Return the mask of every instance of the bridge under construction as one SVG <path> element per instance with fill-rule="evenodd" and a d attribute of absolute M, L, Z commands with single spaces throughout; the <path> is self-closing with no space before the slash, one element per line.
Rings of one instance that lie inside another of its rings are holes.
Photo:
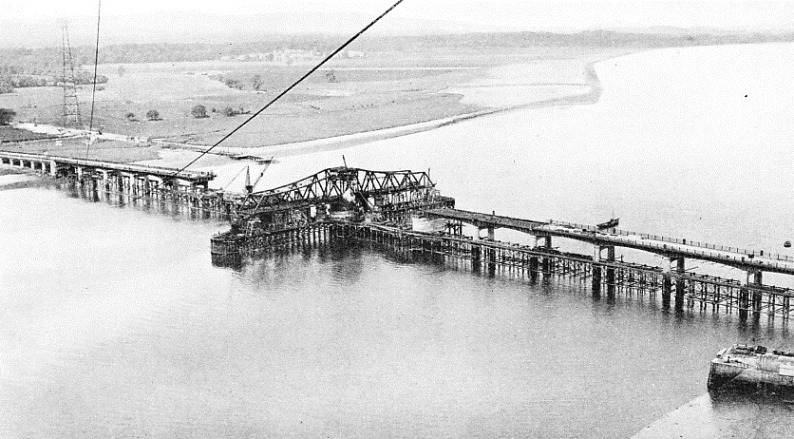
<path fill-rule="evenodd" d="M 455 199 L 440 195 L 427 173 L 406 171 L 373 171 L 354 168 L 341 167 L 327 169 L 298 181 L 273 189 L 248 194 L 232 213 L 231 230 L 211 238 L 212 260 L 218 264 L 238 264 L 248 255 L 323 243 L 369 242 L 400 253 L 429 256 L 439 261 L 490 273 L 503 272 L 524 275 L 533 280 L 541 276 L 571 276 L 588 280 L 593 295 L 614 295 L 616 290 L 660 292 L 662 305 L 680 310 L 698 307 L 702 310 L 737 312 L 743 320 L 750 315 L 789 318 L 794 290 L 763 284 L 763 272 L 794 275 L 794 258 L 761 250 L 750 250 L 609 228 L 549 220 L 541 221 L 454 209 Z M 708 261 L 741 270 L 747 275 L 740 279 L 730 279 L 698 273 L 686 267 L 689 260 Z M 656 266 L 616 259 L 616 248 L 629 248 L 661 256 L 666 263 Z M 587 243 L 594 250 L 589 254 L 561 252 L 551 244 L 557 237 Z M 515 230 L 535 238 L 535 245 L 496 241 L 495 229 Z M 478 231 L 471 236 L 463 234 L 467 227 Z M 431 221 L 435 224 L 441 227 L 427 227 Z"/>
<path fill-rule="evenodd" d="M 375 171 L 345 167 L 329 168 L 305 178 L 273 189 L 240 194 L 208 189 L 213 173 L 0 151 L 0 164 L 24 168 L 72 181 L 92 193 L 116 194 L 129 200 L 159 201 L 195 212 L 221 215 L 230 219 L 231 229 L 211 238 L 212 259 L 216 265 L 239 265 L 249 255 L 310 245 L 367 242 L 407 256 L 429 257 L 435 261 L 486 273 L 502 272 L 530 278 L 572 277 L 587 283 L 594 296 L 614 297 L 616 291 L 660 293 L 662 307 L 709 309 L 716 312 L 737 312 L 744 320 L 750 315 L 788 318 L 791 314 L 794 289 L 764 284 L 764 273 L 794 275 L 794 259 L 790 256 L 636 232 L 551 220 L 535 220 L 455 209 L 455 199 L 441 195 L 427 173 L 407 171 Z M 740 279 L 720 277 L 697 272 L 689 261 L 706 261 L 743 271 Z M 616 258 L 616 248 L 637 250 L 661 257 L 663 263 L 652 265 Z M 534 239 L 533 245 L 495 240 L 496 229 L 514 230 Z M 588 244 L 593 250 L 588 253 L 563 252 L 551 244 L 560 238 Z M 468 236 L 463 230 L 475 230 Z"/>
<path fill-rule="evenodd" d="M 208 188 L 209 182 L 215 178 L 215 174 L 211 172 L 177 169 L 167 167 L 53 156 L 47 154 L 29 153 L 0 150 L 0 164 L 36 172 L 57 178 L 70 180 L 91 192 L 126 196 L 130 200 L 159 201 L 210 214 L 228 214 L 235 204 L 239 204 L 242 195 Z"/>

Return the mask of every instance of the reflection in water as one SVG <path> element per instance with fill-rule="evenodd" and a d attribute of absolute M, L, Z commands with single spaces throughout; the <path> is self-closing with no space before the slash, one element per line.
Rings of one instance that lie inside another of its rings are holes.
<path fill-rule="evenodd" d="M 7 425 L 4 437 L 24 437 L 20 432 L 34 426 L 49 437 L 97 436 L 108 428 L 115 434 L 151 431 L 153 436 L 319 436 L 333 431 L 346 437 L 454 435 L 463 437 L 526 436 L 623 437 L 678 405 L 680 395 L 705 386 L 708 361 L 720 346 L 747 335 L 775 337 L 777 333 L 761 324 L 739 328 L 737 316 L 692 312 L 680 314 L 662 312 L 657 294 L 618 287 L 613 300 L 594 300 L 587 282 L 575 277 L 541 276 L 543 280 L 507 273 L 474 272 L 465 264 L 451 265 L 368 246 L 323 246 L 250 258 L 232 269 L 211 269 L 208 237 L 227 226 L 224 222 L 176 221 L 174 216 L 65 198 L 57 191 L 21 191 L 0 198 L 0 209 L 18 205 L 13 222 L 6 216 L 0 226 L 13 231 L 17 224 L 36 224 L 6 236 L 0 258 L 16 262 L 0 264 L 0 273 L 14 288 L 0 300 L 2 308 L 31 321 L 18 325 L 4 319 L 2 340 L 14 340 L 15 348 L 4 342 L 4 357 L 17 359 L 4 365 L 3 381 L 9 391 L 0 396 L 0 416 L 17 421 Z M 52 303 L 58 303 L 57 332 L 28 329 L 24 338 L 17 328 L 47 328 Z M 92 267 L 88 276 L 58 267 L 68 261 L 68 267 Z M 96 249 L 127 249 L 111 258 Z M 69 213 L 40 218 L 40 210 Z M 600 423 L 620 412 L 621 423 Z M 53 256 L 43 259 L 36 248 L 46 248 Z M 36 278 L 24 276 L 28 269 L 40 273 Z M 27 363 L 44 373 L 30 374 Z M 52 269 L 41 274 L 40 263 Z"/>

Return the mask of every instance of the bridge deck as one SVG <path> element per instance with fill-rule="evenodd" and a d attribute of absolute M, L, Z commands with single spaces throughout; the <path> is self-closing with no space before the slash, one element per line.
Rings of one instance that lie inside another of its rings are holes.
<path fill-rule="evenodd" d="M 105 161 L 53 156 L 45 154 L 38 154 L 4 151 L 0 151 L 0 157 L 18 160 L 33 161 L 44 161 L 48 162 L 53 161 L 60 165 L 69 165 L 96 169 L 100 169 L 156 176 L 162 178 L 176 178 L 196 183 L 204 183 L 213 179 L 216 175 L 211 172 L 184 170 L 177 172 L 178 169 L 165 167 Z"/>
<path fill-rule="evenodd" d="M 755 250 L 748 250 L 652 235 L 624 231 L 617 229 L 599 230 L 594 226 L 551 221 L 540 221 L 494 215 L 451 209 L 435 209 L 425 212 L 431 216 L 460 221 L 480 227 L 507 228 L 537 235 L 562 237 L 590 243 L 595 245 L 614 246 L 641 250 L 670 257 L 679 257 L 696 259 L 723 264 L 749 271 L 754 270 L 790 274 L 794 275 L 794 257 Z"/>
<path fill-rule="evenodd" d="M 424 212 L 429 215 L 441 218 L 457 220 L 480 227 L 507 228 L 526 232 L 530 233 L 538 227 L 548 224 L 548 222 L 537 221 L 497 215 L 474 212 L 457 209 L 446 208 L 444 209 L 434 209 Z"/>

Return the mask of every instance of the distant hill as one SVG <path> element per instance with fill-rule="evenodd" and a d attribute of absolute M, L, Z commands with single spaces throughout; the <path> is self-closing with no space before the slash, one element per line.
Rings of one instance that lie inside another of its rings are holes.
<path fill-rule="evenodd" d="M 224 15 L 190 12 L 168 13 L 143 13 L 121 16 L 103 15 L 100 38 L 102 45 L 150 44 L 217 43 L 256 42 L 272 38 L 306 34 L 351 35 L 372 20 L 373 16 L 347 12 L 343 13 L 319 12 L 304 13 L 288 12 L 257 14 L 246 14 L 241 11 L 230 11 L 230 15 Z M 440 19 L 410 19 L 390 15 L 371 29 L 367 36 L 413 36 L 458 34 L 507 33 L 526 31 L 527 24 L 520 29 L 507 26 L 500 23 L 478 24 Z M 61 46 L 60 22 L 54 18 L 38 17 L 21 18 L 0 14 L 0 48 L 36 48 Z M 610 28 L 605 31 L 621 34 L 633 34 L 675 36 L 696 34 L 717 36 L 734 35 L 750 35 L 750 31 L 742 31 L 711 28 L 684 28 L 669 26 L 647 26 L 649 27 Z M 69 33 L 73 46 L 92 45 L 96 37 L 96 16 L 81 16 L 69 18 Z M 534 33 L 575 34 L 571 31 L 536 29 Z M 776 33 L 771 30 L 764 35 Z"/>
<path fill-rule="evenodd" d="M 351 35 L 371 21 L 374 17 L 351 13 L 314 13 L 310 14 L 284 13 L 249 15 L 242 14 L 223 16 L 208 14 L 184 13 L 167 14 L 139 14 L 131 16 L 107 16 L 102 18 L 101 40 L 103 44 L 200 43 L 251 41 L 260 41 L 266 36 L 314 33 Z M 0 48 L 34 48 L 60 45 L 61 37 L 59 24 L 55 19 L 39 18 L 16 19 L 0 15 L 0 29 L 14 29 L 14 32 L 0 32 Z M 390 17 L 371 29 L 370 35 L 415 35 L 505 31 L 514 30 L 497 24 L 486 26 L 452 21 Z M 74 17 L 69 20 L 70 37 L 74 45 L 89 44 L 95 40 L 96 17 Z"/>
<path fill-rule="evenodd" d="M 490 48 L 585 47 L 648 48 L 747 43 L 794 41 L 794 34 L 721 33 L 717 34 L 680 31 L 660 33 L 631 33 L 598 30 L 573 33 L 527 32 L 454 33 L 426 35 L 401 35 L 373 34 L 359 40 L 349 48 L 366 52 L 413 51 L 426 51 L 438 48 L 446 48 L 452 50 L 486 50 Z M 268 33 L 271 29 L 263 28 L 257 40 L 240 40 L 233 42 L 214 41 L 185 43 L 175 42 L 162 42 L 103 45 L 100 51 L 99 63 L 132 63 L 198 61 L 228 59 L 248 54 L 261 54 L 288 49 L 305 50 L 320 54 L 331 52 L 344 38 L 339 35 Z M 0 80 L 6 75 L 43 75 L 48 74 L 57 75 L 61 68 L 60 47 L 53 47 L 18 49 L 0 49 Z M 93 65 L 94 48 L 88 45 L 73 46 L 73 53 L 77 64 Z M 202 31 L 203 38 L 210 38 Z"/>

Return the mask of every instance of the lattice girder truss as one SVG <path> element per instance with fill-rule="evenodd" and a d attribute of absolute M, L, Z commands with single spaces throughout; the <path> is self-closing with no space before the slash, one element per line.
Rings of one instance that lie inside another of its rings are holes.
<path fill-rule="evenodd" d="M 275 188 L 249 194 L 239 209 L 239 213 L 248 214 L 264 211 L 310 204 L 329 203 L 342 199 L 346 194 L 350 194 L 376 200 L 389 198 L 390 203 L 429 200 L 435 192 L 435 186 L 426 172 L 398 171 L 374 171 L 357 168 L 336 167 L 338 168 L 329 168 L 303 179 Z"/>

